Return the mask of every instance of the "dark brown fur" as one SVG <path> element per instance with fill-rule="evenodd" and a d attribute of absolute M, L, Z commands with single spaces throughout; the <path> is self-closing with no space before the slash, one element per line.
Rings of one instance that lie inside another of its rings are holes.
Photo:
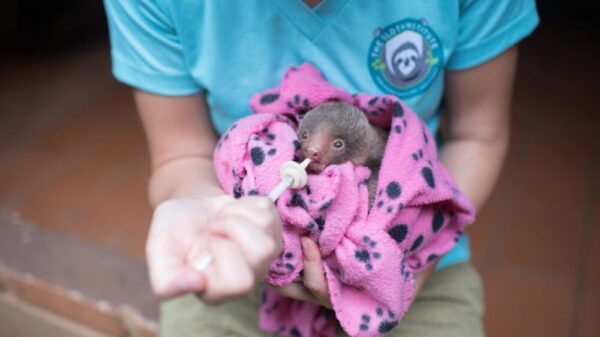
<path fill-rule="evenodd" d="M 364 165 L 370 168 L 372 174 L 368 184 L 370 204 L 372 202 L 376 187 L 377 177 L 387 138 L 387 133 L 382 129 L 371 125 L 362 111 L 350 104 L 335 102 L 322 104 L 306 113 L 297 130 L 299 139 L 302 145 L 303 154 L 314 160 L 309 168 L 313 171 L 320 172 L 327 166 L 331 164 L 338 164 L 349 161 L 356 165 Z M 337 140 L 343 140 L 344 144 L 343 149 L 336 149 L 333 144 Z M 303 140 L 303 134 L 307 131 L 307 138 Z"/>

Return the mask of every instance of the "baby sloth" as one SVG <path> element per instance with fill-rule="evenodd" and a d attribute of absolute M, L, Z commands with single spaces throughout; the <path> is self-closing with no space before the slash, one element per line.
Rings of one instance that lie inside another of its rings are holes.
<path fill-rule="evenodd" d="M 338 164 L 349 161 L 356 165 L 363 165 L 368 167 L 372 173 L 368 183 L 369 199 L 369 207 L 372 203 L 376 188 L 378 172 L 383 156 L 387 138 L 387 133 L 383 129 L 371 125 L 362 111 L 347 103 L 332 102 L 322 104 L 306 113 L 300 123 L 297 131 L 304 157 L 312 159 L 308 169 L 315 173 L 319 173 L 330 164 Z"/>

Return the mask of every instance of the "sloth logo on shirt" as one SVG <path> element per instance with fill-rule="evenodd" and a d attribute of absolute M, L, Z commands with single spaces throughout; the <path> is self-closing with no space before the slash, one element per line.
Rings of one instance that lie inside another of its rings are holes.
<path fill-rule="evenodd" d="M 368 54 L 368 65 L 371 76 L 378 87 L 384 92 L 393 94 L 401 98 L 409 98 L 423 93 L 431 84 L 442 68 L 443 62 L 443 50 L 440 40 L 432 29 L 421 21 L 414 19 L 405 19 L 382 28 L 376 29 L 374 39 L 371 44 Z"/>

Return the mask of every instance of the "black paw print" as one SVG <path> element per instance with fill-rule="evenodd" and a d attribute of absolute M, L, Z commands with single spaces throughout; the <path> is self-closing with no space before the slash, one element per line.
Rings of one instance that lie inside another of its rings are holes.
<path fill-rule="evenodd" d="M 373 240 L 368 236 L 364 236 L 362 241 L 369 247 L 365 248 L 358 249 L 355 253 L 355 258 L 360 262 L 364 264 L 367 271 L 372 271 L 373 267 L 371 258 L 376 259 L 376 260 L 381 258 L 381 253 L 377 252 L 378 251 L 373 251 L 377 245 L 377 242 Z"/>
<path fill-rule="evenodd" d="M 301 115 L 305 114 L 311 107 L 310 100 L 307 98 L 301 98 L 300 95 L 296 94 L 293 99 L 287 102 L 287 106 L 291 109 L 296 111 Z"/>
<path fill-rule="evenodd" d="M 422 159 L 424 154 L 422 149 L 420 149 L 411 154 L 413 160 L 416 161 L 420 161 L 418 160 Z"/>
<path fill-rule="evenodd" d="M 359 328 L 362 331 L 368 331 L 369 329 L 370 318 L 372 318 L 367 314 L 363 314 L 361 318 L 361 322 Z"/>
<path fill-rule="evenodd" d="M 294 270 L 296 266 L 297 261 L 295 260 L 294 255 L 292 252 L 288 251 L 284 251 L 277 262 L 275 264 L 277 268 L 281 269 L 285 269 L 290 272 Z"/>
<path fill-rule="evenodd" d="M 270 140 L 274 140 L 276 136 L 269 132 L 266 127 L 262 132 L 262 136 L 266 138 L 266 140 L 256 135 L 252 137 L 250 142 L 251 144 L 250 152 L 250 156 L 252 161 L 255 166 L 259 166 L 263 164 L 267 156 L 272 156 L 276 154 L 277 150 L 273 145 Z"/>
<path fill-rule="evenodd" d="M 386 200 L 389 201 L 386 208 L 386 213 L 390 214 L 395 210 L 399 211 L 404 208 L 404 203 L 396 203 L 400 196 L 401 196 L 402 190 L 400 183 L 396 181 L 391 181 L 393 182 L 388 183 L 384 189 L 378 191 L 378 198 L 377 207 L 382 208 L 386 204 Z"/>
<path fill-rule="evenodd" d="M 387 318 L 382 307 L 377 307 L 374 315 L 370 315 L 366 313 L 361 316 L 361 321 L 359 327 L 360 331 L 368 331 L 370 328 L 370 324 L 372 323 L 376 324 L 379 333 L 386 333 L 392 330 L 398 323 L 398 321 L 395 314 L 389 310 L 387 312 Z M 379 321 L 379 323 L 375 323 L 375 321 Z"/>
<path fill-rule="evenodd" d="M 428 186 L 432 189 L 436 187 L 436 184 L 432 168 L 434 164 L 430 161 L 432 160 L 427 160 L 427 165 L 429 166 L 424 166 L 421 170 L 421 174 L 425 181 Z M 411 154 L 413 161 L 419 162 L 424 157 L 424 153 L 422 149 L 418 149 L 418 150 Z"/>
<path fill-rule="evenodd" d="M 363 112 L 370 114 L 374 116 L 378 116 L 380 114 L 384 114 L 388 111 L 385 105 L 387 104 L 387 100 L 384 98 L 381 99 L 377 96 L 372 98 L 367 102 L 368 109 L 363 109 Z"/>
<path fill-rule="evenodd" d="M 377 308 L 376 311 L 376 316 L 381 320 L 378 326 L 378 332 L 382 333 L 386 333 L 390 331 L 398 324 L 398 319 L 397 321 L 396 316 L 392 311 L 388 310 L 386 316 L 382 308 Z"/>

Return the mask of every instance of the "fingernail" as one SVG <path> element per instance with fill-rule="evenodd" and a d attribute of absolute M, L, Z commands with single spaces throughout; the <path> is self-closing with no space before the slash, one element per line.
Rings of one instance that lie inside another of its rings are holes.
<path fill-rule="evenodd" d="M 308 250 L 307 249 L 307 244 L 306 240 L 309 238 L 305 237 L 302 237 L 301 240 L 301 244 L 304 251 Z"/>
<path fill-rule="evenodd" d="M 193 263 L 193 266 L 196 271 L 201 272 L 205 271 L 210 265 L 213 259 L 213 256 L 209 254 L 204 256 Z"/>
<path fill-rule="evenodd" d="M 303 251 L 303 255 L 306 260 L 310 259 L 311 255 L 315 252 L 312 252 L 312 248 L 313 249 L 309 242 L 310 238 L 306 237 L 303 237 L 301 240 Z"/>

